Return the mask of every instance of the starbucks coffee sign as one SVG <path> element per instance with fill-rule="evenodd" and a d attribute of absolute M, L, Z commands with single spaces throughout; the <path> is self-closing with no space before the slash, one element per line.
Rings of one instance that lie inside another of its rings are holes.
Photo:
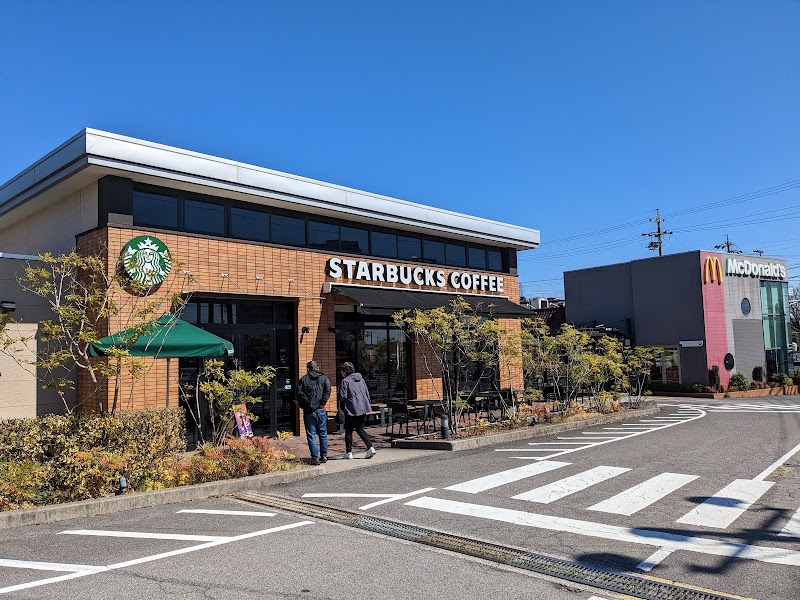
<path fill-rule="evenodd" d="M 475 290 L 497 292 L 503 292 L 503 277 L 481 273 L 476 273 L 453 271 L 448 277 L 443 270 L 439 269 L 348 259 L 332 258 L 328 261 L 326 271 L 327 275 L 334 279 L 347 279 L 356 281 L 396 283 L 443 288 L 448 286 L 456 290 Z"/>
<path fill-rule="evenodd" d="M 145 285 L 152 286 L 162 283 L 170 273 L 172 265 L 171 254 L 163 242 L 152 236 L 139 236 L 128 242 L 124 248 L 122 258 L 125 271 L 131 279 Z"/>

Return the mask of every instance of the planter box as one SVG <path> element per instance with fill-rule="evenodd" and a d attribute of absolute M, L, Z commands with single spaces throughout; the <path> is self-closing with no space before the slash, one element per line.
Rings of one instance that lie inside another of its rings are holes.
<path fill-rule="evenodd" d="M 769 396 L 792 395 L 798 394 L 798 386 L 785 386 L 781 387 L 758 389 L 754 389 L 743 391 L 735 391 L 727 392 L 729 398 L 744 398 Z M 705 399 L 720 399 L 725 398 L 726 392 L 714 393 L 702 393 L 704 392 L 693 393 L 654 391 L 654 396 L 671 397 L 681 397 Z"/>
<path fill-rule="evenodd" d="M 513 430 L 476 436 L 458 440 L 399 439 L 392 441 L 392 447 L 396 448 L 453 451 L 464 450 L 512 442 L 537 437 L 541 437 L 597 425 L 617 422 L 649 416 L 660 413 L 659 407 L 650 407 L 641 409 L 633 409 L 586 419 L 548 425 L 536 425 Z"/>

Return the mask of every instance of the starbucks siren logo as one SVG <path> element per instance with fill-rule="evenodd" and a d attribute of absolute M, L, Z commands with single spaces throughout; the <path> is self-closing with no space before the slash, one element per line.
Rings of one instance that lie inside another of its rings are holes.
<path fill-rule="evenodd" d="M 165 244 L 155 237 L 149 236 L 139 236 L 128 242 L 123 251 L 123 264 L 126 272 L 133 280 L 149 286 L 160 284 L 170 273 L 172 265 L 171 255 Z"/>

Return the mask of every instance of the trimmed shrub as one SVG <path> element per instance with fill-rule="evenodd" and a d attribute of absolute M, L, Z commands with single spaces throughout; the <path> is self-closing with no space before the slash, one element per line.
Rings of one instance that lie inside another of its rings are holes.
<path fill-rule="evenodd" d="M 764 370 L 763 366 L 758 366 L 753 369 L 752 374 L 752 378 L 753 382 L 764 382 Z"/>
<path fill-rule="evenodd" d="M 198 454 L 182 460 L 176 467 L 176 479 L 185 483 L 201 483 L 268 473 L 296 468 L 299 464 L 295 457 L 285 451 L 274 448 L 270 439 L 262 437 L 245 438 L 243 439 L 228 437 L 224 446 L 214 446 L 208 443 L 201 446 Z"/>
<path fill-rule="evenodd" d="M 781 373 L 776 373 L 771 375 L 768 382 L 770 387 L 776 387 L 789 386 L 793 385 L 793 381 L 787 374 Z"/>
<path fill-rule="evenodd" d="M 0 421 L 0 464 L 26 464 L 26 469 L 14 471 L 6 470 L 9 481 L 20 481 L 26 473 L 38 480 L 35 504 L 43 504 L 97 497 L 113 492 L 116 488 L 121 474 L 127 477 L 129 490 L 140 491 L 163 487 L 165 475 L 174 467 L 175 456 L 185 450 L 185 425 L 183 408 L 167 408 L 113 414 L 51 415 L 35 419 L 13 419 Z M 12 493 L 19 488 L 0 488 L 0 506 L 11 508 L 26 506 L 30 502 Z"/>
<path fill-rule="evenodd" d="M 728 387 L 728 391 L 742 391 L 750 389 L 750 382 L 744 374 L 738 372 L 731 375 Z"/>

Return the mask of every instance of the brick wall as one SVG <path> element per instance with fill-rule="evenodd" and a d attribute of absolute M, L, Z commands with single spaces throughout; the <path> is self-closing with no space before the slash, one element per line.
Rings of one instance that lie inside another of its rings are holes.
<path fill-rule="evenodd" d="M 304 365 L 313 358 L 333 382 L 336 370 L 335 333 L 328 330 L 335 325 L 333 301 L 320 299 L 324 282 L 333 280 L 326 275 L 326 263 L 334 254 L 183 234 L 161 232 L 153 235 L 166 244 L 173 256 L 172 274 L 152 295 L 152 299 L 164 299 L 173 292 L 209 293 L 227 293 L 240 296 L 253 295 L 272 299 L 297 299 L 298 307 L 296 372 L 301 376 L 305 371 Z M 142 379 L 134 383 L 124 382 L 125 407 L 164 406 L 166 360 L 159 359 Z M 84 253 L 99 252 L 107 248 L 110 267 L 115 262 L 125 244 L 131 239 L 149 232 L 124 228 L 110 227 L 90 232 L 78 238 L 79 251 Z M 419 352 L 413 352 L 412 375 L 417 384 L 413 394 L 418 398 L 430 397 L 434 392 Z M 131 325 L 132 296 L 121 290 L 117 295 L 123 311 L 109 322 L 109 331 L 116 332 Z M 518 277 L 503 274 L 504 292 L 498 294 L 517 302 L 519 294 Z M 453 291 L 436 287 L 372 282 L 383 287 Z M 169 396 L 177 401 L 177 386 L 172 381 Z M 177 378 L 177 361 L 173 361 L 172 379 Z M 434 368 L 434 376 L 440 376 L 436 362 L 428 361 Z M 104 388 L 103 393 L 107 404 L 109 390 Z M 308 333 L 300 334 L 303 326 L 310 328 Z M 444 268 L 447 277 L 454 270 Z M 183 270 L 191 271 L 191 276 L 184 276 Z M 393 264 L 411 264 L 392 260 Z"/>

